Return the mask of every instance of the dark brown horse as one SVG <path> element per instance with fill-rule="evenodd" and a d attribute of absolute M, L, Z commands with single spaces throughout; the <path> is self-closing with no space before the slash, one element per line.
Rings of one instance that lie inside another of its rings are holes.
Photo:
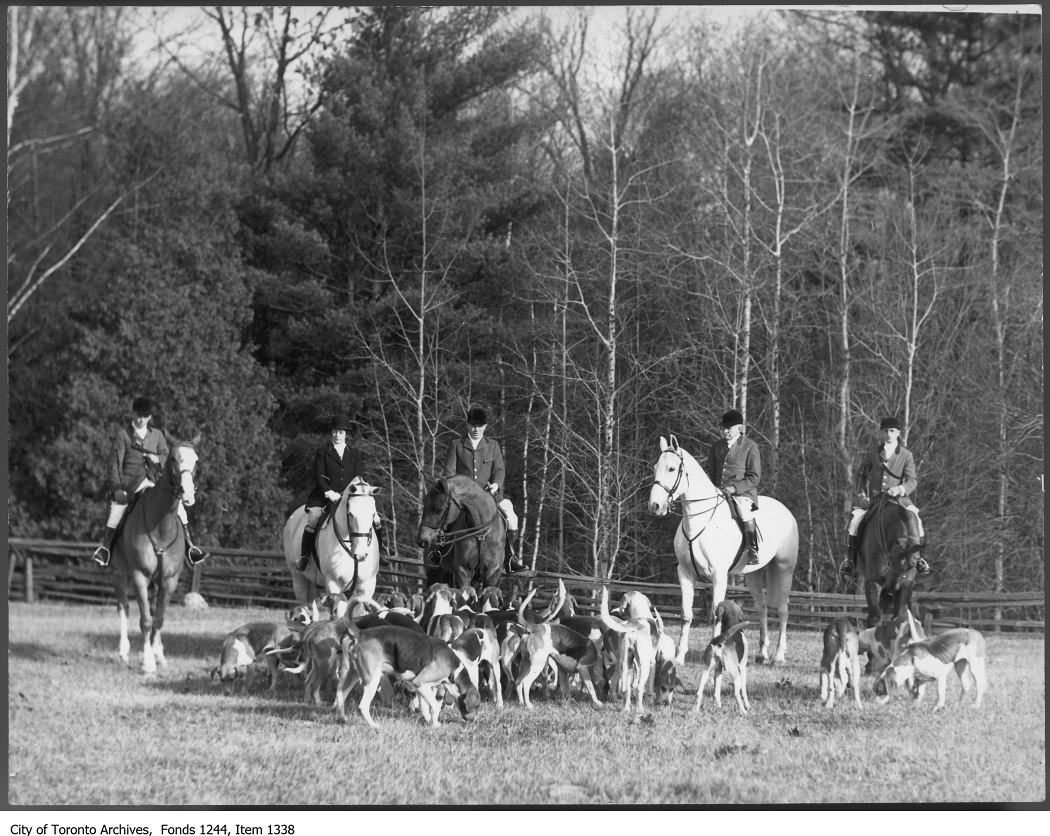
<path fill-rule="evenodd" d="M 915 569 L 921 545 L 918 522 L 914 514 L 884 493 L 879 493 L 862 522 L 858 545 L 857 567 L 863 578 L 868 611 L 866 622 L 868 627 L 876 626 L 881 620 L 884 613 L 890 612 L 895 617 L 903 615 L 911 600 L 915 578 Z"/>
<path fill-rule="evenodd" d="M 184 532 L 177 514 L 179 503 L 190 506 L 195 502 L 194 473 L 198 460 L 194 442 L 176 442 L 172 447 L 157 484 L 143 491 L 127 514 L 113 546 L 111 568 L 120 621 L 119 657 L 127 664 L 130 648 L 128 634 L 129 586 L 133 585 L 139 609 L 143 646 L 143 673 L 155 673 L 158 663 L 166 665 L 161 635 L 167 603 L 177 587 L 186 551 Z M 151 589 L 155 594 L 154 605 L 150 606 Z"/>
<path fill-rule="evenodd" d="M 462 589 L 472 585 L 479 589 L 497 585 L 502 575 L 506 533 L 506 523 L 492 496 L 469 477 L 457 475 L 438 479 L 424 498 L 417 542 L 426 549 L 436 548 L 443 551 L 440 567 L 427 566 L 427 584 L 450 581 Z"/>

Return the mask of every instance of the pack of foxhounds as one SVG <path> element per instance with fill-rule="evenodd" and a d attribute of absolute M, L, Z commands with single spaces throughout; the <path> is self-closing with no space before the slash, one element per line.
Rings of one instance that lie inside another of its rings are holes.
<path fill-rule="evenodd" d="M 533 710 L 532 694 L 539 688 L 548 700 L 556 689 L 564 700 L 577 688 L 595 706 L 618 702 L 631 719 L 650 719 L 647 709 L 670 705 L 676 693 L 684 691 L 675 662 L 675 645 L 656 609 L 643 592 L 625 591 L 611 610 L 608 588 L 602 589 L 598 616 L 577 613 L 577 603 L 559 580 L 558 589 L 537 603 L 538 588 L 533 587 L 523 599 L 506 602 L 496 587 L 476 591 L 435 584 L 423 593 L 386 592 L 375 596 L 323 597 L 288 612 L 284 622 L 253 622 L 237 628 L 224 637 L 218 665 L 210 672 L 230 694 L 266 670 L 270 690 L 276 689 L 281 676 L 301 676 L 304 700 L 320 706 L 331 704 L 343 722 L 349 722 L 345 708 L 352 699 L 366 724 L 379 728 L 371 709 L 377 697 L 388 712 L 417 711 L 424 722 L 437 727 L 443 706 L 454 706 L 464 721 L 474 721 L 483 700 L 493 701 L 498 711 L 514 698 L 526 710 Z M 954 671 L 962 684 L 962 700 L 973 691 L 979 708 L 987 687 L 985 641 L 980 632 L 969 628 L 951 629 L 930 637 L 907 610 L 905 615 L 862 630 L 849 618 L 834 619 L 824 630 L 819 672 L 819 699 L 830 710 L 849 688 L 855 708 L 861 709 L 861 655 L 866 653 L 875 703 L 886 703 L 897 689 L 907 690 L 918 706 L 931 682 L 937 687 L 936 709 L 944 709 L 950 673 Z M 747 688 L 750 626 L 737 603 L 726 599 L 715 607 L 713 636 L 701 654 L 694 710 L 701 711 L 709 683 L 717 711 L 721 706 L 723 686 L 727 679 L 739 712 L 751 711 Z"/>

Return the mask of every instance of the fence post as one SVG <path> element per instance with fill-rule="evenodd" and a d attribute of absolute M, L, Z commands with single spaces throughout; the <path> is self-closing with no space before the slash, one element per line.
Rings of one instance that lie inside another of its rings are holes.
<path fill-rule="evenodd" d="M 33 560 L 32 556 L 27 554 L 25 557 L 25 580 L 24 599 L 26 603 L 34 603 L 33 574 Z"/>

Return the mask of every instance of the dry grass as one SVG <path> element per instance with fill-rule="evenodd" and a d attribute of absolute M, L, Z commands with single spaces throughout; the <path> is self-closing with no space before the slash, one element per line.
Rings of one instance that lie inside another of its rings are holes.
<path fill-rule="evenodd" d="M 280 618 L 276 610 L 216 608 L 203 612 L 172 610 L 165 639 L 169 668 L 149 680 L 116 661 L 116 611 L 110 607 L 11 603 L 9 622 L 9 805 L 234 805 L 288 805 L 815 804 L 1036 803 L 1045 800 L 1045 683 L 1043 636 L 987 634 L 991 685 L 983 710 L 957 702 L 960 687 L 953 679 L 947 712 L 932 713 L 933 696 L 917 711 L 904 696 L 881 708 L 873 703 L 867 677 L 862 712 L 845 699 L 829 712 L 818 701 L 819 634 L 791 632 L 787 664 L 771 668 L 752 666 L 749 689 L 754 712 L 742 719 L 728 693 L 720 710 L 708 699 L 701 713 L 691 711 L 699 672 L 693 660 L 683 673 L 688 693 L 644 723 L 628 723 L 617 707 L 542 701 L 529 714 L 512 700 L 502 713 L 486 702 L 476 724 L 466 725 L 450 707 L 435 731 L 404 710 L 373 707 L 382 730 L 372 732 L 352 711 L 350 724 L 339 723 L 332 709 L 304 705 L 298 680 L 289 679 L 272 695 L 260 675 L 258 689 L 227 698 L 209 676 L 224 633 L 247 621 Z"/>

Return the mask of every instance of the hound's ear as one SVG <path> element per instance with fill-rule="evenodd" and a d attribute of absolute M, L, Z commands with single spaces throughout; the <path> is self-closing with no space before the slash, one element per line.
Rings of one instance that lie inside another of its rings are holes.
<path fill-rule="evenodd" d="M 922 641 L 922 638 L 919 633 L 919 630 L 910 609 L 906 607 L 906 612 L 910 636 L 913 643 Z"/>

